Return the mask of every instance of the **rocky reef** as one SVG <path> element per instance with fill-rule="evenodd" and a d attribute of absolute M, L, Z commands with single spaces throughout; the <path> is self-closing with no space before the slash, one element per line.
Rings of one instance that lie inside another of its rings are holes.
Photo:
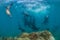
<path fill-rule="evenodd" d="M 25 33 L 25 32 L 20 35 L 21 36 L 11 37 L 0 37 L 0 40 L 55 40 L 55 39 L 52 34 L 52 33 L 46 30 L 45 31 L 35 32 L 29 33 Z"/>

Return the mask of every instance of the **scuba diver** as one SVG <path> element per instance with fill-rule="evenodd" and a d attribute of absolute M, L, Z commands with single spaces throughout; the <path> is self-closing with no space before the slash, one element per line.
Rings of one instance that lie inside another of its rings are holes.
<path fill-rule="evenodd" d="M 44 17 L 44 19 L 43 24 L 47 25 L 48 23 L 48 19 L 49 19 L 48 15 Z"/>
<path fill-rule="evenodd" d="M 44 21 L 42 22 L 42 26 L 45 28 L 42 30 L 46 30 L 50 31 L 50 28 L 47 26 L 49 26 L 48 22 L 49 24 L 49 16 L 47 15 L 45 16 L 44 17 Z"/>
<path fill-rule="evenodd" d="M 40 30 L 36 27 L 35 23 L 35 19 L 34 16 L 31 15 L 25 12 L 23 12 L 24 18 L 24 25 L 27 26 L 33 30 L 33 31 L 38 30 Z"/>
<path fill-rule="evenodd" d="M 35 23 L 36 21 L 34 16 L 32 16 L 30 20 L 31 28 L 35 31 L 39 30 L 40 28 L 37 27 Z"/>

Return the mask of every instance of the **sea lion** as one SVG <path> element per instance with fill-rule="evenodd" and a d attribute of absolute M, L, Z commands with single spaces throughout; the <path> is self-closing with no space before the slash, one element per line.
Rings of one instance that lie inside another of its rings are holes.
<path fill-rule="evenodd" d="M 6 14 L 11 17 L 12 17 L 10 10 L 11 6 L 12 8 L 13 3 L 9 4 L 6 8 Z"/>

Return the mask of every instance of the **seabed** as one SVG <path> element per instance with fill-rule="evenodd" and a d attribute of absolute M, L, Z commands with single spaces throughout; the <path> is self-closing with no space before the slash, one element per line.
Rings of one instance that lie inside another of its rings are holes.
<path fill-rule="evenodd" d="M 20 35 L 19 35 L 15 37 L 0 37 L 0 40 L 55 40 L 55 39 L 51 32 L 50 32 L 46 30 L 44 31 L 37 32 L 27 33 L 25 32 Z"/>

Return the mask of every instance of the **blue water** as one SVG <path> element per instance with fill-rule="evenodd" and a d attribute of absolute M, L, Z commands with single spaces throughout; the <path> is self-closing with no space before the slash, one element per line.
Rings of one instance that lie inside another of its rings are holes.
<path fill-rule="evenodd" d="M 32 29 L 30 29 L 32 28 L 24 25 L 24 19 L 25 21 L 23 13 L 25 10 L 28 14 L 29 12 L 30 17 L 31 15 L 31 19 L 32 21 L 34 17 L 35 19 L 34 18 L 35 24 L 35 26 L 40 29 L 36 31 L 46 30 L 48 28 L 51 33 L 52 31 L 52 33 L 56 39 L 56 40 L 60 40 L 60 1 L 49 1 L 47 0 L 47 2 L 50 6 L 50 8 L 45 11 L 44 11 L 37 13 L 30 11 L 27 10 L 23 5 L 24 4 L 20 4 L 14 3 L 13 5 L 10 9 L 10 11 L 12 15 L 12 17 L 8 16 L 6 13 L 6 8 L 4 7 L 8 4 L 4 4 L 0 5 L 0 36 L 16 36 L 22 33 L 22 30 L 18 28 L 22 28 L 26 31 L 24 32 L 33 32 L 35 30 Z M 44 18 L 47 14 L 49 16 L 48 23 L 46 26 L 43 22 L 44 20 Z M 17 9 L 16 7 L 17 5 Z M 27 17 L 26 16 L 26 18 L 27 18 Z M 28 19 L 29 21 L 29 18 Z M 26 20 L 26 22 L 27 22 L 27 21 Z M 26 24 L 26 23 L 25 22 L 25 24 Z"/>

